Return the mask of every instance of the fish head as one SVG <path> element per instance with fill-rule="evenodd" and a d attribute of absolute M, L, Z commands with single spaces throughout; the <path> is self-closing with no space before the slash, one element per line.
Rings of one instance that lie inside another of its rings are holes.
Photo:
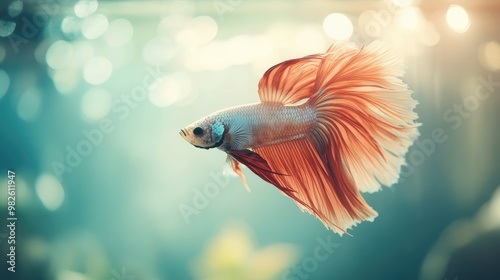
<path fill-rule="evenodd" d="M 205 118 L 191 124 L 184 128 L 180 130 L 180 135 L 188 142 L 194 146 L 198 148 L 202 148 L 206 149 L 215 148 L 221 146 L 224 142 L 225 131 L 226 129 L 224 124 L 219 120 L 212 118 Z"/>

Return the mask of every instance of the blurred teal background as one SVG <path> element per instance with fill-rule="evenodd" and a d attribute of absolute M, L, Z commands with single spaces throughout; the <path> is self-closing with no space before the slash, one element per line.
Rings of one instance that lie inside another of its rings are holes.
<path fill-rule="evenodd" d="M 500 279 L 500 148 L 500 96 L 500 3 L 496 1 L 435 1 L 425 0 L 363 1 L 290 1 L 210 0 L 140 1 L 3 0 L 0 4 L 0 279 L 219 279 Z M 419 103 L 420 138 L 407 155 L 408 166 L 403 168 L 400 183 L 364 198 L 380 213 L 373 223 L 365 222 L 349 231 L 354 237 L 334 235 L 312 216 L 299 211 L 293 202 L 245 168 L 251 192 L 246 191 L 239 179 L 221 176 L 225 156 L 221 151 L 195 149 L 178 135 L 180 128 L 218 109 L 258 101 L 257 82 L 266 69 L 284 60 L 324 51 L 336 40 L 349 40 L 361 45 L 377 39 L 386 41 L 401 53 L 407 66 L 405 79 Z M 7 272 L 7 169 L 16 171 L 16 273 Z"/>

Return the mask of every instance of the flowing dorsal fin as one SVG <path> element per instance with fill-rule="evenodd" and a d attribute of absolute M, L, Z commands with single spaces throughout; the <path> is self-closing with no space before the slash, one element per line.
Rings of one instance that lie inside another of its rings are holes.
<path fill-rule="evenodd" d="M 279 103 L 284 105 L 293 104 L 310 97 L 312 93 L 312 90 L 316 77 L 317 70 L 321 60 L 321 55 L 311 55 L 305 57 L 286 61 L 276 65 L 267 70 L 259 82 L 258 91 L 261 102 Z"/>

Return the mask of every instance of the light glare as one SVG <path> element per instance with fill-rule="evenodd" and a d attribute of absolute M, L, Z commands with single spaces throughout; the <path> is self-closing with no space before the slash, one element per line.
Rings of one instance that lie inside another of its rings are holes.
<path fill-rule="evenodd" d="M 17 107 L 17 113 L 20 118 L 25 121 L 29 122 L 35 120 L 38 116 L 40 109 L 42 99 L 39 91 L 35 88 L 29 88 L 22 94 L 18 102 Z"/>
<path fill-rule="evenodd" d="M 82 0 L 77 3 L 74 7 L 74 9 L 75 15 L 81 18 L 87 17 L 96 11 L 98 6 L 98 1 L 92 0 Z"/>
<path fill-rule="evenodd" d="M 496 71 L 500 70 L 500 46 L 499 42 L 491 41 L 481 45 L 479 49 L 479 58 L 482 65 L 487 69 L 492 71 Z"/>
<path fill-rule="evenodd" d="M 49 66 L 54 69 L 59 69 L 65 66 L 69 62 L 73 55 L 73 49 L 72 45 L 68 42 L 61 40 L 52 44 L 47 51 L 46 56 L 46 61 Z"/>
<path fill-rule="evenodd" d="M 99 37 L 103 34 L 105 33 L 108 28 L 108 21 L 107 17 L 101 14 L 97 14 L 89 17 L 85 19 L 82 25 L 82 33 L 86 39 L 95 39 Z"/>
<path fill-rule="evenodd" d="M 419 22 L 419 16 L 420 18 L 419 12 L 416 8 L 412 7 L 407 7 L 402 10 L 398 15 L 398 21 L 400 25 L 404 28 L 411 30 L 415 30 L 418 28 Z"/>
<path fill-rule="evenodd" d="M 82 20 L 79 18 L 75 16 L 66 16 L 61 23 L 61 30 L 67 35 L 75 35 L 81 32 L 82 26 Z"/>
<path fill-rule="evenodd" d="M 149 97 L 151 103 L 156 106 L 161 107 L 166 107 L 171 105 L 186 98 L 190 94 L 191 90 L 191 80 L 188 75 L 182 72 L 177 72 L 170 75 L 164 77 L 157 81 L 159 84 L 155 87 L 150 90 Z"/>
<path fill-rule="evenodd" d="M 64 94 L 70 94 L 78 85 L 79 79 L 79 75 L 80 73 L 74 68 L 66 68 L 62 69 L 56 70 L 52 76 L 52 80 L 53 80 L 55 86 L 59 93 Z"/>
<path fill-rule="evenodd" d="M 165 37 L 155 37 L 144 46 L 143 51 L 143 57 L 146 62 L 151 65 L 162 65 L 168 62 L 175 55 L 177 51 L 175 43 L 169 39 Z"/>
<path fill-rule="evenodd" d="M 65 195 L 64 190 L 59 181 L 52 175 L 46 174 L 42 174 L 36 181 L 36 192 L 39 198 L 43 204 L 48 210 L 53 211 L 58 209 L 62 203 Z"/>
<path fill-rule="evenodd" d="M 448 9 L 446 16 L 446 20 L 449 26 L 455 31 L 459 33 L 463 33 L 467 31 L 469 29 L 470 25 L 469 17 L 467 11 L 462 7 L 458 5 L 451 5 Z"/>
<path fill-rule="evenodd" d="M 114 47 L 118 47 L 126 44 L 132 37 L 134 32 L 132 24 L 128 20 L 120 18 L 114 20 L 110 23 L 107 31 L 104 38 L 108 45 Z"/>
<path fill-rule="evenodd" d="M 112 98 L 109 92 L 103 89 L 95 88 L 91 88 L 84 96 L 81 104 L 81 108 L 83 113 L 85 117 L 91 120 L 98 120 L 104 117 L 109 113 L 111 106 Z"/>
<path fill-rule="evenodd" d="M 321 31 L 321 26 L 311 25 L 307 25 L 300 28 L 297 33 L 295 37 L 295 42 L 297 47 L 301 52 L 305 54 L 314 53 L 318 53 L 324 51 L 325 47 L 325 41 L 323 33 Z"/>
<path fill-rule="evenodd" d="M 353 26 L 351 21 L 346 15 L 338 13 L 332 13 L 325 18 L 323 24 L 323 28 L 326 34 L 330 37 L 336 40 L 345 40 L 349 38 L 353 33 Z"/>
<path fill-rule="evenodd" d="M 178 33 L 177 38 L 177 42 L 182 45 L 189 46 L 207 43 L 213 40 L 216 35 L 218 30 L 218 26 L 216 22 L 213 18 L 206 16 L 200 16 L 191 20 L 186 28 Z"/>
<path fill-rule="evenodd" d="M 84 75 L 84 79 L 89 83 L 95 85 L 102 84 L 108 80 L 112 73 L 112 64 L 107 58 L 98 56 L 91 59 L 85 64 L 83 73 Z"/>

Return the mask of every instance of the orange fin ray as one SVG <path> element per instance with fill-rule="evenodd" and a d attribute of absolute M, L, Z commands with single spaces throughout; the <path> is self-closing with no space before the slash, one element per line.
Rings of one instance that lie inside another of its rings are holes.
<path fill-rule="evenodd" d="M 316 76 L 317 69 L 321 61 L 321 55 L 311 55 L 305 57 L 286 61 L 276 65 L 267 70 L 259 82 L 258 87 L 259 96 L 262 102 L 266 102 L 279 103 L 284 105 L 296 103 L 311 96 Z"/>
<path fill-rule="evenodd" d="M 253 163 L 253 159 L 245 155 L 236 159 L 250 168 L 256 174 L 279 189 L 292 189 L 293 193 L 283 191 L 302 208 L 316 215 L 324 224 L 335 232 L 344 233 L 346 229 L 364 220 L 371 220 L 378 215 L 365 201 L 360 192 L 375 192 L 383 185 L 390 186 L 398 180 L 401 167 L 405 162 L 404 156 L 418 135 L 417 115 L 413 110 L 417 103 L 411 96 L 411 92 L 399 78 L 404 73 L 401 59 L 384 43 L 377 41 L 360 48 L 344 42 L 335 43 L 324 53 L 286 61 L 270 68 L 259 81 L 259 95 L 262 102 L 280 103 L 286 106 L 307 99 L 307 104 L 316 110 L 316 125 L 304 137 L 272 145 L 258 147 L 253 150 L 259 155 L 258 163 Z M 266 163 L 265 171 L 258 166 Z"/>
<path fill-rule="evenodd" d="M 276 180 L 274 175 L 285 176 L 286 175 L 272 171 L 266 160 L 262 158 L 259 154 L 247 149 L 242 150 L 227 150 L 227 152 L 232 158 L 236 163 L 239 166 L 238 162 L 243 164 L 249 168 L 253 172 L 267 182 L 274 185 L 283 192 L 288 193 L 292 191 L 290 189 L 279 184 Z M 243 183 L 246 184 L 246 179 Z M 243 174 L 240 169 L 241 174 Z M 235 171 L 237 174 L 239 173 Z"/>
<path fill-rule="evenodd" d="M 346 233 L 347 229 L 364 220 L 371 220 L 378 215 L 365 201 L 359 192 L 349 179 L 342 174 L 343 170 L 339 170 L 338 174 L 333 174 L 332 170 L 338 170 L 338 166 L 331 166 L 324 162 L 322 153 L 317 150 L 312 141 L 306 137 L 270 146 L 255 148 L 256 152 L 262 155 L 273 169 L 279 172 L 293 174 L 289 176 L 275 176 L 276 183 L 291 188 L 294 192 L 292 196 L 284 192 L 293 199 L 302 210 L 306 210 L 321 220 L 325 226 L 340 234 Z M 341 165 L 342 161 L 336 161 Z"/>
<path fill-rule="evenodd" d="M 411 96 L 411 92 L 399 78 L 404 73 L 402 60 L 398 56 L 388 45 L 379 41 L 376 41 L 361 48 L 349 44 L 335 44 L 328 50 L 328 54 L 318 68 L 317 79 L 312 90 L 314 94 L 310 97 L 311 106 L 316 108 L 318 126 L 314 134 L 315 145 L 324 149 L 331 166 L 333 160 L 342 160 L 346 175 L 350 177 L 356 187 L 363 192 L 376 192 L 384 185 L 389 187 L 398 181 L 401 167 L 405 162 L 405 154 L 419 134 L 417 128 L 419 124 L 414 121 L 418 116 L 413 110 L 417 103 Z"/>

